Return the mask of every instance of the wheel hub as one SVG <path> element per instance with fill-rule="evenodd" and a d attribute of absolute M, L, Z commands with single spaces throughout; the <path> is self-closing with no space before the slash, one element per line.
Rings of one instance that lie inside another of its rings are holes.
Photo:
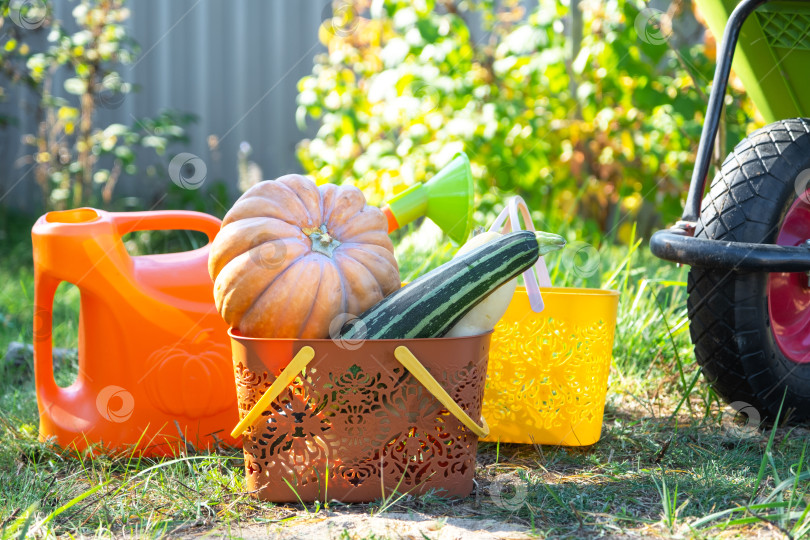
<path fill-rule="evenodd" d="M 810 273 L 800 273 L 770 273 L 768 281 L 768 308 L 772 331 L 779 348 L 787 358 L 796 363 L 810 363 Z M 787 212 L 775 243 L 784 246 L 806 246 L 810 250 L 810 189 L 796 199 Z"/>

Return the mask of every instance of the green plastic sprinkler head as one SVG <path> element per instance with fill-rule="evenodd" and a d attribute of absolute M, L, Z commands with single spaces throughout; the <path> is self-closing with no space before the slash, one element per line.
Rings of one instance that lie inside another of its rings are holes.
<path fill-rule="evenodd" d="M 469 159 L 463 152 L 456 155 L 452 160 L 427 182 L 414 185 L 392 198 L 383 209 L 388 221 L 389 233 L 423 216 L 427 217 L 436 224 L 457 244 L 463 244 L 469 236 L 473 225 L 474 188 Z"/>

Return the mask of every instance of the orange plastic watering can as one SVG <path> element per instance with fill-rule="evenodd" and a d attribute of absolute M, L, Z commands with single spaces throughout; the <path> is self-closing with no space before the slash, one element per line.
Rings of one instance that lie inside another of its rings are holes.
<path fill-rule="evenodd" d="M 227 444 L 235 444 L 228 431 L 238 420 L 227 328 L 213 304 L 213 285 L 207 271 L 209 245 L 187 252 L 130 257 L 121 237 L 136 230 L 193 230 L 205 233 L 211 242 L 220 229 L 220 221 L 210 215 L 185 211 L 111 213 L 87 208 L 47 213 L 38 220 L 32 230 L 35 278 L 34 362 L 42 441 L 53 436 L 60 446 L 82 450 L 95 443 L 114 449 L 136 448 L 145 454 L 169 454 L 188 443 L 198 448 L 212 447 L 218 439 Z M 58 387 L 53 376 L 51 328 L 54 293 L 62 280 L 77 285 L 81 295 L 78 348 L 79 370 L 76 381 L 67 388 Z"/>

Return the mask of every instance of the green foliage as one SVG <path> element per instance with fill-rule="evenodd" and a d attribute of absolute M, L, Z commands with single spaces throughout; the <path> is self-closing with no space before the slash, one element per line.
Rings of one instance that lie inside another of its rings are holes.
<path fill-rule="evenodd" d="M 427 178 L 462 149 L 470 155 L 477 184 L 480 221 L 487 220 L 508 194 L 521 194 L 551 230 L 578 216 L 590 223 L 590 232 L 617 230 L 625 241 L 633 221 L 670 220 L 677 217 L 690 172 L 706 106 L 704 92 L 714 68 L 701 43 L 676 51 L 673 39 L 639 38 L 634 23 L 644 5 L 628 0 L 582 3 L 582 42 L 576 43 L 567 36 L 571 23 L 567 2 L 542 0 L 536 10 L 526 15 L 518 2 L 435 0 L 367 2 L 336 2 L 334 19 L 325 21 L 319 33 L 329 52 L 318 56 L 311 75 L 299 81 L 298 118 L 302 125 L 308 115 L 321 123 L 316 137 L 298 145 L 300 163 L 320 181 L 354 182 L 376 204 L 406 187 Z M 732 141 L 739 140 L 753 111 L 737 91 L 727 108 Z M 474 19 L 480 19 L 482 29 L 474 33 Z M 676 3 L 682 11 L 690 3 Z"/>
<path fill-rule="evenodd" d="M 33 150 L 26 161 L 33 167 L 35 178 L 46 198 L 46 206 L 59 208 L 94 203 L 100 197 L 109 204 L 115 184 L 122 174 L 136 175 L 139 148 L 151 149 L 161 156 L 170 143 L 187 141 L 185 126 L 194 121 L 194 116 L 171 111 L 163 111 L 157 117 L 136 119 L 133 125 L 116 123 L 100 126 L 98 119 L 99 109 L 117 109 L 135 88 L 122 77 L 120 69 L 134 62 L 139 47 L 128 34 L 124 24 L 130 13 L 123 0 L 82 0 L 72 9 L 72 24 L 65 24 L 52 17 L 49 3 L 35 2 L 10 4 L 3 8 L 3 25 L 8 33 L 0 48 L 0 71 L 13 83 L 24 85 L 38 97 L 38 128 L 36 133 L 24 136 L 24 142 Z M 47 30 L 47 46 L 36 52 L 27 42 L 34 42 L 35 33 Z M 47 10 L 30 24 L 23 24 L 19 21 L 32 20 L 33 13 L 21 13 L 17 4 L 30 11 L 41 5 Z M 62 80 L 64 92 L 53 87 Z"/>

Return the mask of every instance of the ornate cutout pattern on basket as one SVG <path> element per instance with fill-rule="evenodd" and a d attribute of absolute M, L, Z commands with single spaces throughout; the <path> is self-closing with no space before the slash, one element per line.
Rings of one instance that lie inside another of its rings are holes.
<path fill-rule="evenodd" d="M 484 397 L 484 414 L 494 432 L 508 433 L 513 431 L 523 437 L 530 435 L 537 443 L 560 444 L 559 437 L 576 432 L 577 426 L 601 422 L 613 343 L 613 326 L 600 320 L 591 325 L 577 326 L 560 319 L 548 317 L 530 317 L 519 322 L 501 321 L 497 327 L 491 342 L 489 369 Z"/>
<path fill-rule="evenodd" d="M 414 493 L 439 492 L 464 492 L 463 486 L 472 482 L 478 439 L 440 404 L 406 369 L 392 361 L 385 367 L 382 362 L 368 361 L 339 366 L 326 357 L 322 363 L 316 352 L 315 359 L 263 414 L 263 420 L 247 430 L 244 436 L 245 462 L 249 488 L 272 500 L 297 499 L 372 500 L 381 496 L 382 490 Z M 433 375 L 471 417 L 480 418 L 486 371 L 485 356 L 458 369 L 449 365 L 444 373 Z M 261 365 L 249 366 L 239 363 L 234 370 L 241 418 L 245 415 L 275 379 Z"/>

